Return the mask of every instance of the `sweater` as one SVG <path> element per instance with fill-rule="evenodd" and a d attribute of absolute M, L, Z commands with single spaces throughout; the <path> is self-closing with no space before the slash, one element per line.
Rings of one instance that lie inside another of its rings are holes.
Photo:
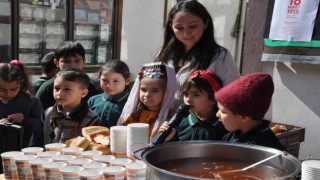
<path fill-rule="evenodd" d="M 24 117 L 23 121 L 19 123 L 14 123 L 24 127 L 23 143 L 23 147 L 27 147 L 29 143 L 35 124 L 39 123 L 41 120 L 41 114 L 43 110 L 40 101 L 36 98 L 25 93 L 20 91 L 16 97 L 15 97 L 6 104 L 5 104 L 0 101 L 0 119 L 5 118 L 12 114 L 19 113 L 23 113 Z"/>
<path fill-rule="evenodd" d="M 182 119 L 181 123 L 177 126 L 177 131 L 172 141 L 179 141 L 200 140 L 222 140 L 223 137 L 227 132 L 223 125 L 217 118 L 215 115 L 205 120 L 200 120 L 194 113 L 190 113 L 189 115 Z"/>
<path fill-rule="evenodd" d="M 42 123 L 37 124 L 34 131 L 32 139 L 29 146 L 39 146 L 43 147 L 45 144 L 52 143 L 59 143 L 57 142 L 63 143 L 67 140 L 81 135 L 81 131 L 83 127 L 93 126 L 98 124 L 99 119 L 97 115 L 92 111 L 88 107 L 87 103 L 83 102 L 82 104 L 77 107 L 74 111 L 67 115 L 63 113 L 62 108 L 57 103 L 52 107 L 45 110 L 42 117 Z"/>
<path fill-rule="evenodd" d="M 109 128 L 113 126 L 117 125 L 117 122 L 120 116 L 124 106 L 127 101 L 129 94 L 129 90 L 125 88 L 124 92 L 114 96 L 109 96 L 108 94 L 104 93 L 91 97 L 88 101 L 89 108 L 99 116 L 100 122 L 99 120 L 99 125 L 104 126 Z"/>
<path fill-rule="evenodd" d="M 234 131 L 230 132 L 223 137 L 223 141 L 236 142 L 259 145 L 277 149 L 285 151 L 286 149 L 280 142 L 279 140 L 272 131 L 270 127 L 269 128 L 270 121 L 262 120 L 263 121 L 261 125 L 244 134 L 241 134 L 240 131 Z"/>

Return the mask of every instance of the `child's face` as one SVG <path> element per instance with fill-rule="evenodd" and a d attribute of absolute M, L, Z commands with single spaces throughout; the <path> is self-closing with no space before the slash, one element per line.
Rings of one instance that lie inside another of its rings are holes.
<path fill-rule="evenodd" d="M 165 85 L 163 81 L 164 80 L 149 78 L 144 78 L 140 80 L 140 85 L 139 96 L 140 100 L 144 105 L 148 107 L 149 110 L 154 111 L 160 111 L 162 102 L 165 92 Z"/>
<path fill-rule="evenodd" d="M 0 82 L 0 99 L 7 101 L 9 101 L 15 97 L 19 92 L 21 87 L 21 83 L 20 82 L 16 80 L 17 81 L 7 82 Z"/>
<path fill-rule="evenodd" d="M 234 114 L 233 112 L 228 109 L 218 102 L 218 107 L 219 109 L 216 115 L 223 124 L 225 128 L 229 131 L 233 131 L 240 130 L 242 126 L 242 117 L 244 116 Z"/>
<path fill-rule="evenodd" d="M 215 102 L 208 97 L 208 93 L 204 91 L 200 91 L 200 90 L 194 87 L 190 87 L 190 89 L 186 92 L 184 94 L 184 103 L 188 105 L 190 105 L 190 112 L 192 112 L 196 114 L 200 119 L 206 119 L 214 115 L 213 108 L 215 104 Z"/>
<path fill-rule="evenodd" d="M 103 70 L 100 77 L 100 84 L 101 88 L 103 91 L 111 96 L 119 94 L 123 92 L 127 84 L 128 85 L 130 82 L 130 78 L 129 78 L 126 80 L 122 75 L 122 74 L 109 70 Z"/>
<path fill-rule="evenodd" d="M 63 80 L 59 75 L 54 81 L 54 90 L 53 94 L 56 101 L 58 103 L 65 109 L 71 109 L 71 110 L 78 106 L 81 102 L 81 99 L 87 95 L 88 91 L 88 89 L 86 89 L 82 88 L 79 82 L 75 82 Z"/>
<path fill-rule="evenodd" d="M 65 57 L 60 57 L 60 59 L 55 59 L 54 61 L 58 68 L 63 71 L 66 70 L 73 69 L 77 69 L 82 70 L 84 66 L 85 62 L 85 61 L 80 55 L 76 54 L 76 56 L 71 56 L 64 58 Z"/>

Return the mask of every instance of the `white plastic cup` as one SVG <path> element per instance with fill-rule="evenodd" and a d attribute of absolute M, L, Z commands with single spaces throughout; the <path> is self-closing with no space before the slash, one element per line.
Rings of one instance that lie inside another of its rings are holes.
<path fill-rule="evenodd" d="M 109 166 L 111 167 L 107 167 L 103 168 L 103 175 L 105 180 L 123 180 L 125 179 L 126 169 L 124 167 L 118 166 Z"/>
<path fill-rule="evenodd" d="M 28 148 L 24 148 L 20 151 L 24 152 L 25 155 L 37 155 L 38 152 L 43 152 L 44 149 L 41 147 L 26 147 Z"/>
<path fill-rule="evenodd" d="M 82 157 L 83 148 L 79 147 L 68 147 L 63 149 L 62 148 L 62 153 L 65 155 L 73 155 L 77 157 Z"/>
<path fill-rule="evenodd" d="M 63 152 L 62 151 L 62 149 L 66 147 L 66 145 L 62 143 L 49 143 L 51 144 L 46 144 L 45 147 L 46 151 Z"/>
<path fill-rule="evenodd" d="M 134 163 L 130 163 L 126 164 L 126 174 L 127 180 L 146 180 L 146 165 L 145 163 L 137 162 L 132 162 Z"/>
<path fill-rule="evenodd" d="M 76 158 L 76 156 L 72 155 L 57 155 L 59 156 L 55 156 L 51 158 L 56 162 L 66 162 L 64 163 L 69 164 L 71 160 Z"/>
<path fill-rule="evenodd" d="M 80 175 L 80 180 L 103 180 L 103 172 L 101 170 L 91 169 L 86 169 L 84 170 L 79 173 Z"/>
<path fill-rule="evenodd" d="M 19 156 L 24 154 L 23 152 L 17 151 L 11 151 L 9 152 L 5 152 L 1 154 L 3 167 L 4 175 L 5 179 L 17 179 L 18 177 L 17 169 L 14 157 Z"/>
<path fill-rule="evenodd" d="M 16 163 L 18 175 L 19 180 L 20 179 L 31 179 L 33 178 L 31 164 L 28 162 L 31 160 L 33 160 L 37 158 L 37 156 L 35 155 L 22 155 L 14 157 Z"/>
<path fill-rule="evenodd" d="M 108 166 L 110 166 L 110 160 L 115 159 L 115 156 L 109 155 L 96 155 L 98 156 L 94 156 L 93 159 L 95 161 L 104 163 Z"/>
<path fill-rule="evenodd" d="M 46 180 L 46 176 L 45 171 L 43 165 L 45 164 L 54 161 L 50 158 L 36 158 L 38 159 L 31 160 L 28 162 L 32 165 L 31 166 L 33 177 L 34 180 Z"/>
<path fill-rule="evenodd" d="M 47 151 L 45 152 L 38 152 L 37 155 L 38 157 L 43 158 L 51 158 L 55 156 L 57 156 L 61 154 L 61 152 Z"/>
<path fill-rule="evenodd" d="M 60 168 L 60 173 L 61 171 L 64 180 L 71 180 L 80 179 L 80 172 L 84 170 L 84 168 L 80 166 L 66 166 L 62 168 Z"/>
<path fill-rule="evenodd" d="M 93 157 L 98 155 L 102 155 L 102 152 L 100 151 L 94 150 L 90 150 L 88 151 L 84 151 L 82 152 L 82 156 L 85 158 L 93 159 Z"/>
<path fill-rule="evenodd" d="M 125 167 L 126 164 L 131 163 L 132 163 L 132 160 L 127 158 L 116 158 L 109 161 L 110 162 L 110 166 L 120 166 Z"/>
<path fill-rule="evenodd" d="M 79 166 L 84 166 L 82 165 L 87 164 L 91 162 L 92 162 L 92 160 L 87 158 L 76 158 L 69 161 L 70 165 Z"/>
<path fill-rule="evenodd" d="M 43 165 L 43 166 L 45 170 L 45 175 L 46 173 L 47 178 L 57 180 L 61 180 L 63 179 L 62 174 L 60 171 L 60 168 L 67 166 L 67 164 L 63 162 L 50 162 Z"/>
<path fill-rule="evenodd" d="M 82 166 L 86 169 L 94 169 L 101 170 L 108 165 L 104 164 L 106 163 L 96 162 L 97 161 L 93 161 L 87 164 L 85 164 Z"/>

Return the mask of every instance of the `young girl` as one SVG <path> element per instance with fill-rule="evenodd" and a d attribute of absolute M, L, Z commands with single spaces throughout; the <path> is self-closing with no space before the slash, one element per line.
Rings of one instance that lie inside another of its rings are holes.
<path fill-rule="evenodd" d="M 175 128 L 171 132 L 165 140 L 166 141 L 176 141 L 199 140 L 221 140 L 227 132 L 223 125 L 216 116 L 216 112 L 218 111 L 217 104 L 214 97 L 214 93 L 220 89 L 222 85 L 221 80 L 212 72 L 205 70 L 197 70 L 191 74 L 190 78 L 185 82 L 181 88 L 181 90 L 184 95 L 184 103 L 191 106 L 190 109 L 190 114 L 183 118 L 180 124 Z M 160 128 L 160 132 L 168 129 L 168 123 L 169 122 L 165 121 Z"/>
<path fill-rule="evenodd" d="M 173 110 L 174 104 L 174 94 L 176 90 L 176 82 L 175 73 L 173 69 L 161 63 L 151 63 L 143 66 L 136 79 L 130 94 L 128 100 L 118 121 L 118 125 L 125 125 L 136 122 L 145 123 L 149 123 L 149 134 L 151 139 L 156 135 L 160 126 L 164 120 L 167 120 Z"/>
<path fill-rule="evenodd" d="M 0 63 L 0 122 L 5 123 L 12 123 L 20 125 L 24 127 L 23 146 L 24 147 L 28 146 L 30 140 L 34 125 L 41 119 L 42 107 L 40 101 L 34 97 L 30 95 L 32 88 L 31 84 L 30 77 L 25 66 L 19 61 L 13 59 L 9 64 L 5 63 Z"/>
<path fill-rule="evenodd" d="M 109 128 L 116 125 L 124 106 L 127 101 L 130 92 L 128 86 L 131 81 L 130 72 L 128 67 L 123 61 L 117 60 L 108 60 L 100 69 L 98 73 L 101 89 L 105 92 L 91 97 L 88 101 L 88 105 L 95 113 L 99 115 L 100 119 L 99 125 Z"/>

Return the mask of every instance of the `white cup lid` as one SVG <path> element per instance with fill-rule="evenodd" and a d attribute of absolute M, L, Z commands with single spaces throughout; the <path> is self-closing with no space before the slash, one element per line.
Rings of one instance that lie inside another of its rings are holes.
<path fill-rule="evenodd" d="M 46 163 L 42 166 L 46 169 L 55 169 L 59 168 L 59 169 L 63 167 L 67 166 L 67 164 L 63 162 L 48 162 L 50 163 Z"/>
<path fill-rule="evenodd" d="M 46 143 L 45 148 L 62 148 L 66 147 L 66 145 L 62 143 L 49 143 L 51 144 L 47 144 Z"/>
<path fill-rule="evenodd" d="M 110 167 L 106 167 L 102 169 L 105 174 L 115 175 L 121 173 L 125 172 L 126 169 L 124 167 L 118 166 L 108 166 Z"/>
<path fill-rule="evenodd" d="M 63 173 L 72 173 L 79 172 L 84 170 L 84 168 L 80 166 L 66 166 L 61 168 L 60 167 L 60 172 Z"/>
<path fill-rule="evenodd" d="M 29 162 L 30 164 L 35 165 L 49 163 L 47 162 L 51 162 L 54 161 L 50 158 L 35 158 L 37 159 L 31 160 Z"/>
<path fill-rule="evenodd" d="M 102 171 L 94 169 L 86 169 L 84 170 L 79 173 L 81 177 L 85 177 L 88 178 L 93 177 L 100 176 L 104 173 Z"/>
<path fill-rule="evenodd" d="M 22 155 L 18 156 L 15 156 L 14 159 L 18 162 L 28 161 L 36 159 L 38 157 L 35 155 Z"/>
<path fill-rule="evenodd" d="M 96 155 L 98 156 L 94 156 L 93 159 L 93 160 L 101 162 L 108 162 L 113 159 L 115 159 L 115 156 L 111 155 Z"/>
<path fill-rule="evenodd" d="M 16 156 L 22 155 L 25 153 L 18 151 L 12 151 L 8 152 L 5 152 L 1 154 L 1 157 L 6 158 L 12 158 Z"/>
<path fill-rule="evenodd" d="M 23 148 L 21 151 L 25 153 L 29 153 L 42 152 L 43 150 L 43 148 L 39 147 L 26 147 L 28 148 Z"/>

